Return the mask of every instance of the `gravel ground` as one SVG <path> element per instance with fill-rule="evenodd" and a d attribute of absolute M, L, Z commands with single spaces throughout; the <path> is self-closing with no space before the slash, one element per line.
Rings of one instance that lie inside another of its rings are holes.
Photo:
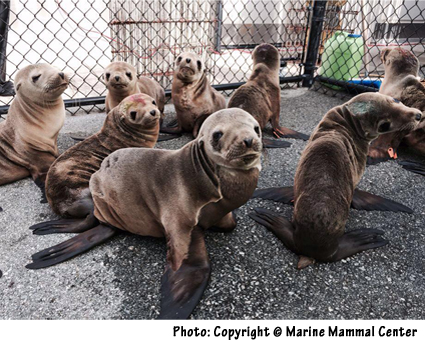
<path fill-rule="evenodd" d="M 287 218 L 291 217 L 292 207 L 258 199 L 252 200 L 238 211 L 238 226 L 232 234 L 207 233 L 206 240 L 213 268 L 210 283 L 192 316 L 196 319 L 419 319 L 425 318 L 425 263 L 423 259 L 425 232 L 425 181 L 423 177 L 403 170 L 395 161 L 367 168 L 359 188 L 402 202 L 415 210 L 414 215 L 386 212 L 371 212 L 351 210 L 347 230 L 367 227 L 382 229 L 390 242 L 388 246 L 356 255 L 346 260 L 330 264 L 316 264 L 300 271 L 296 269 L 297 257 L 289 251 L 267 230 L 248 218 L 247 214 L 255 207 L 260 206 L 278 210 Z M 35 271 L 24 269 L 33 253 L 67 239 L 69 235 L 34 236 L 27 228 L 33 224 L 55 217 L 47 204 L 40 204 L 40 192 L 30 179 L 0 187 L 0 205 L 4 211 L 0 213 L 0 268 L 3 272 L 0 282 L 0 319 L 154 319 L 159 314 L 160 280 L 165 261 L 166 250 L 164 240 L 138 237 L 130 234 L 120 236 L 78 257 L 54 267 Z M 303 89 L 282 90 L 282 105 L 281 124 L 309 134 L 329 108 L 341 104 L 343 100 Z M 258 184 L 260 188 L 273 186 L 292 185 L 297 162 L 306 142 L 290 139 L 293 145 L 286 149 L 268 150 L 263 159 L 263 170 Z M 101 127 L 105 114 L 93 113 L 89 115 L 69 116 L 59 138 L 61 152 L 72 145 L 69 133 L 94 133 Z M 188 135 L 176 140 L 160 143 L 159 148 L 179 148 L 190 140 Z M 173 116 L 172 107 L 167 105 L 166 112 Z"/>

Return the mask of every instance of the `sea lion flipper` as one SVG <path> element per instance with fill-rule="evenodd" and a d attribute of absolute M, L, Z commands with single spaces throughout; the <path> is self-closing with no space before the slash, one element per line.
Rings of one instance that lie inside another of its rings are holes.
<path fill-rule="evenodd" d="M 27 265 L 26 268 L 31 269 L 38 269 L 48 267 L 63 262 L 76 256 L 94 247 L 115 235 L 118 231 L 117 229 L 104 225 L 100 225 L 55 246 L 51 247 L 32 255 L 33 262 Z"/>
<path fill-rule="evenodd" d="M 365 229 L 367 228 L 350 231 L 346 233 L 340 238 L 337 251 L 332 257 L 331 261 L 338 261 L 360 252 L 370 249 L 373 249 L 387 245 L 389 242 L 380 236 L 383 235 L 383 231 L 375 229 Z"/>
<path fill-rule="evenodd" d="M 278 202 L 280 202 L 286 204 L 293 204 L 294 198 L 294 187 L 290 186 L 292 187 L 279 187 L 263 189 L 257 189 L 254 193 L 252 197 L 253 198 L 259 198 L 271 200 Z"/>
<path fill-rule="evenodd" d="M 75 141 L 79 142 L 82 141 L 83 141 L 89 137 L 83 137 L 79 136 L 69 135 L 69 137 Z"/>
<path fill-rule="evenodd" d="M 178 126 L 174 127 L 170 127 L 166 126 L 167 127 L 161 127 L 160 129 L 160 133 L 164 133 L 173 134 L 181 135 L 182 131 L 180 127 Z"/>
<path fill-rule="evenodd" d="M 358 210 L 377 211 L 385 211 L 400 212 L 413 213 L 414 211 L 406 206 L 396 202 L 361 190 L 355 189 L 351 205 L 351 207 Z"/>
<path fill-rule="evenodd" d="M 157 141 L 158 142 L 166 141 L 174 139 L 179 138 L 183 135 L 181 134 L 175 134 L 173 135 L 159 135 Z"/>
<path fill-rule="evenodd" d="M 410 161 L 404 160 L 405 161 L 400 161 L 399 164 L 405 169 L 411 172 L 425 176 L 425 164 L 424 164 L 417 162 Z"/>
<path fill-rule="evenodd" d="M 166 127 L 173 128 L 179 127 L 178 126 L 178 122 L 177 118 L 175 118 L 167 124 Z"/>
<path fill-rule="evenodd" d="M 254 208 L 255 213 L 250 213 L 249 217 L 264 226 L 273 233 L 277 237 L 281 240 L 288 249 L 295 251 L 293 236 L 294 228 L 291 222 L 282 216 L 267 209 L 261 208 Z"/>
<path fill-rule="evenodd" d="M 200 300 L 209 280 L 211 268 L 204 241 L 204 233 L 199 227 L 195 227 L 191 236 L 191 243 L 187 257 L 176 271 L 173 271 L 170 259 L 173 255 L 169 248 L 167 259 L 167 266 L 162 278 L 162 283 L 161 290 L 162 294 L 161 301 L 161 311 L 158 319 L 187 319 Z"/>
<path fill-rule="evenodd" d="M 291 146 L 291 143 L 288 142 L 283 140 L 276 140 L 264 138 L 262 140 L 264 149 L 265 148 L 286 148 Z"/>
<path fill-rule="evenodd" d="M 38 235 L 44 235 L 56 233 L 79 233 L 84 232 L 98 225 L 98 220 L 94 217 L 93 212 L 84 219 L 67 219 L 55 220 L 39 223 L 32 226 L 29 229 L 33 230 L 33 234 Z"/>
<path fill-rule="evenodd" d="M 305 141 L 309 140 L 310 136 L 306 134 L 298 132 L 294 130 L 284 127 L 279 126 L 279 127 L 273 129 L 273 133 L 276 137 L 281 138 L 291 138 L 305 140 Z"/>

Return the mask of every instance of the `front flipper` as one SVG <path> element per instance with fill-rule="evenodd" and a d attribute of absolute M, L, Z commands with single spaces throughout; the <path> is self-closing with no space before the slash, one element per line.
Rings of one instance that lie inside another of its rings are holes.
<path fill-rule="evenodd" d="M 177 118 L 175 118 L 167 124 L 167 127 L 171 128 L 175 128 L 178 127 L 178 122 Z"/>
<path fill-rule="evenodd" d="M 282 216 L 269 210 L 262 208 L 254 208 L 255 213 L 250 213 L 249 217 L 264 226 L 278 237 L 287 248 L 296 253 L 296 251 L 293 238 L 294 228 L 292 223 Z"/>
<path fill-rule="evenodd" d="M 383 235 L 383 231 L 375 229 L 358 229 L 346 233 L 340 238 L 337 252 L 334 254 L 330 260 L 330 262 L 334 262 L 348 257 L 355 254 L 369 249 L 373 249 L 387 245 L 389 242 L 380 236 Z"/>
<path fill-rule="evenodd" d="M 411 172 L 425 176 L 425 165 L 421 163 L 417 162 L 410 161 L 404 160 L 405 161 L 400 161 L 399 164 L 405 169 Z"/>
<path fill-rule="evenodd" d="M 283 140 L 275 140 L 264 138 L 262 139 L 263 147 L 266 148 L 286 148 L 291 146 L 291 143 L 288 142 Z"/>
<path fill-rule="evenodd" d="M 159 135 L 157 141 L 158 142 L 166 141 L 178 138 L 182 136 L 182 134 L 177 134 L 173 135 Z"/>
<path fill-rule="evenodd" d="M 48 267 L 63 262 L 76 256 L 104 242 L 113 236 L 118 232 L 118 229 L 104 225 L 100 225 L 83 233 L 57 245 L 46 249 L 37 253 L 32 256 L 33 263 L 26 265 L 26 268 L 31 269 L 38 269 Z"/>
<path fill-rule="evenodd" d="M 33 234 L 38 235 L 44 235 L 58 233 L 80 233 L 88 230 L 94 227 L 99 224 L 97 220 L 92 213 L 84 219 L 65 219 L 55 220 L 39 223 L 32 226 L 29 229 L 33 230 Z"/>
<path fill-rule="evenodd" d="M 79 136 L 69 135 L 69 137 L 75 141 L 79 142 L 82 141 L 83 141 L 89 137 L 83 137 Z"/>
<path fill-rule="evenodd" d="M 253 198 L 260 198 L 265 199 L 272 200 L 276 202 L 280 202 L 286 204 L 293 204 L 294 198 L 294 187 L 292 186 L 290 187 L 279 187 L 263 189 L 257 189 L 254 193 L 252 197 Z"/>
<path fill-rule="evenodd" d="M 352 202 L 351 207 L 358 210 L 375 211 L 385 211 L 400 212 L 404 212 L 412 214 L 414 211 L 406 206 L 396 202 L 361 190 L 355 189 Z"/>
<path fill-rule="evenodd" d="M 160 132 L 163 133 L 174 134 L 181 135 L 182 131 L 180 127 L 178 126 L 174 127 L 170 127 L 166 126 L 168 127 L 162 127 L 160 128 Z"/>
<path fill-rule="evenodd" d="M 273 134 L 278 138 L 291 138 L 305 140 L 305 141 L 309 140 L 310 136 L 296 131 L 288 128 L 279 126 L 278 128 L 274 128 L 273 130 Z"/>
<path fill-rule="evenodd" d="M 191 235 L 191 241 L 188 254 L 178 269 L 174 272 L 171 258 L 175 253 L 169 248 L 167 256 L 167 266 L 162 278 L 162 282 L 161 291 L 162 295 L 161 302 L 161 311 L 158 319 L 187 319 L 200 300 L 209 280 L 211 269 L 210 264 L 205 245 L 204 237 L 204 233 L 199 227 L 195 227 Z"/>

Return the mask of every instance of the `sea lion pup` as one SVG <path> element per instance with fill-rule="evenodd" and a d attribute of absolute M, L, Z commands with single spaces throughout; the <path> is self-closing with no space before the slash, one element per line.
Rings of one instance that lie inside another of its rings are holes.
<path fill-rule="evenodd" d="M 126 62 L 120 61 L 110 63 L 104 70 L 103 77 L 108 91 L 105 102 L 106 108 L 106 114 L 120 103 L 125 98 L 131 95 L 139 93 L 147 94 L 155 100 L 157 106 L 161 113 L 161 118 L 163 118 L 164 107 L 165 103 L 165 93 L 163 88 L 154 80 L 144 76 L 137 77 L 136 69 L 133 66 Z"/>
<path fill-rule="evenodd" d="M 161 132 L 176 134 L 183 132 L 191 132 L 195 139 L 197 135 L 200 127 L 205 119 L 213 113 L 226 107 L 226 102 L 224 96 L 215 90 L 210 84 L 207 78 L 205 65 L 201 58 L 198 54 L 191 52 L 184 52 L 176 58 L 174 76 L 172 84 L 172 97 L 176 112 L 177 120 L 177 126 L 161 128 Z"/>
<path fill-rule="evenodd" d="M 261 44 L 255 48 L 252 54 L 253 64 L 253 70 L 252 74 L 246 83 L 237 89 L 229 101 L 228 107 L 236 107 L 241 108 L 252 114 L 259 123 L 262 131 L 268 122 L 272 124 L 273 132 L 276 137 L 292 138 L 308 140 L 309 136 L 279 125 L 280 109 L 281 94 L 279 78 L 280 56 L 278 49 L 272 45 L 268 44 Z M 286 147 L 291 144 L 284 141 L 285 145 L 279 145 L 279 141 L 265 140 L 264 141 L 266 147 Z"/>
<path fill-rule="evenodd" d="M 99 171 L 94 174 L 90 181 L 90 189 L 93 199 L 95 217 L 99 220 L 100 225 L 77 236 L 68 241 L 33 255 L 33 262 L 26 267 L 34 269 L 46 267 L 61 262 L 78 254 L 109 238 L 120 229 L 144 236 L 163 237 L 167 239 L 167 263 L 162 282 L 161 318 L 181 319 L 189 316 L 201 297 L 210 276 L 210 265 L 204 241 L 204 231 L 212 227 L 224 231 L 229 231 L 236 227 L 236 222 L 232 215 L 232 211 L 245 204 L 255 190 L 261 166 L 260 160 L 262 148 L 261 131 L 256 120 L 242 109 L 222 109 L 207 118 L 201 128 L 197 138 L 178 150 L 169 150 L 134 148 L 118 150 L 104 160 Z"/>
<path fill-rule="evenodd" d="M 366 93 L 357 96 L 345 104 L 331 109 L 324 117 L 314 131 L 302 154 L 296 171 L 294 183 L 294 211 L 292 223 L 274 212 L 263 209 L 257 209 L 249 216 L 272 231 L 289 249 L 302 256 L 297 267 L 302 268 L 310 264 L 315 260 L 323 262 L 334 262 L 365 250 L 385 246 L 388 242 L 381 237 L 383 231 L 371 229 L 360 229 L 345 233 L 345 226 L 353 199 L 354 190 L 364 173 L 369 143 L 380 134 L 401 130 L 412 130 L 417 127 L 421 115 L 419 110 L 407 107 L 400 103 L 395 103 L 391 97 L 376 93 Z"/>
<path fill-rule="evenodd" d="M 93 215 L 93 204 L 89 189 L 89 181 L 91 177 L 100 167 L 103 160 L 113 152 L 119 149 L 131 147 L 139 147 L 152 148 L 155 144 L 158 136 L 160 113 L 153 98 L 145 94 L 136 94 L 126 98 L 108 114 L 101 130 L 97 133 L 70 148 L 59 157 L 52 165 L 48 173 L 46 183 L 46 196 L 51 207 L 56 214 L 67 218 L 63 220 L 44 222 L 32 226 L 33 233 L 41 235 L 55 233 L 72 233 L 84 231 L 96 221 Z"/>
<path fill-rule="evenodd" d="M 418 74 L 419 70 L 419 62 L 415 55 L 410 51 L 399 48 L 384 48 L 381 53 L 381 58 L 385 71 L 385 77 L 380 88 L 379 92 L 399 100 L 405 105 L 411 107 L 416 108 L 425 113 L 425 88 L 419 80 Z M 394 158 L 397 159 L 397 150 L 401 143 L 425 156 L 425 115 L 423 115 L 423 119 L 418 128 L 411 132 L 407 131 L 399 131 L 392 133 L 379 136 L 372 144 L 369 150 L 368 164 L 374 164 Z"/>
<path fill-rule="evenodd" d="M 27 66 L 18 72 L 15 78 L 16 95 L 10 106 L 6 120 L 0 123 L 0 185 L 10 183 L 31 176 L 37 185 L 44 191 L 44 183 L 49 168 L 58 156 L 57 136 L 64 123 L 65 117 L 65 109 L 62 94 L 68 86 L 69 80 L 66 74 L 49 64 L 37 64 Z"/>

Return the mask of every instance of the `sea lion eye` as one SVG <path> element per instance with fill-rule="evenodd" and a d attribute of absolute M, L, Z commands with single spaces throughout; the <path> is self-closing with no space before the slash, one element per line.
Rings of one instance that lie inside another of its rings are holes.
<path fill-rule="evenodd" d="M 110 73 L 106 73 L 105 76 L 106 74 L 106 80 L 109 81 L 110 75 Z"/>
<path fill-rule="evenodd" d="M 177 59 L 177 63 L 180 63 L 182 59 L 182 58 L 180 55 Z"/>
<path fill-rule="evenodd" d="M 202 67 L 202 62 L 198 60 L 197 62 L 198 70 L 201 71 Z"/>
<path fill-rule="evenodd" d="M 137 111 L 131 111 L 130 114 L 132 120 L 135 120 L 136 119 Z"/>
<path fill-rule="evenodd" d="M 255 126 L 254 129 L 254 130 L 257 134 L 258 136 L 260 133 L 260 131 L 259 126 Z"/>
<path fill-rule="evenodd" d="M 216 131 L 218 132 L 214 132 L 213 135 L 213 140 L 214 142 L 218 142 L 223 135 L 224 134 L 220 131 Z"/>
<path fill-rule="evenodd" d="M 131 72 L 126 72 L 126 76 L 131 80 L 132 80 L 132 76 Z"/>
<path fill-rule="evenodd" d="M 153 103 L 151 104 L 156 105 L 156 102 L 154 101 L 151 102 Z"/>
<path fill-rule="evenodd" d="M 32 81 L 35 83 L 41 76 L 41 74 L 40 74 L 36 76 L 34 76 L 32 77 Z"/>
<path fill-rule="evenodd" d="M 400 103 L 400 101 L 398 99 L 394 98 L 393 97 L 393 101 L 396 103 Z"/>
<path fill-rule="evenodd" d="M 384 122 L 380 124 L 378 128 L 378 132 L 382 133 L 387 132 L 389 131 L 391 124 L 390 122 Z"/>

